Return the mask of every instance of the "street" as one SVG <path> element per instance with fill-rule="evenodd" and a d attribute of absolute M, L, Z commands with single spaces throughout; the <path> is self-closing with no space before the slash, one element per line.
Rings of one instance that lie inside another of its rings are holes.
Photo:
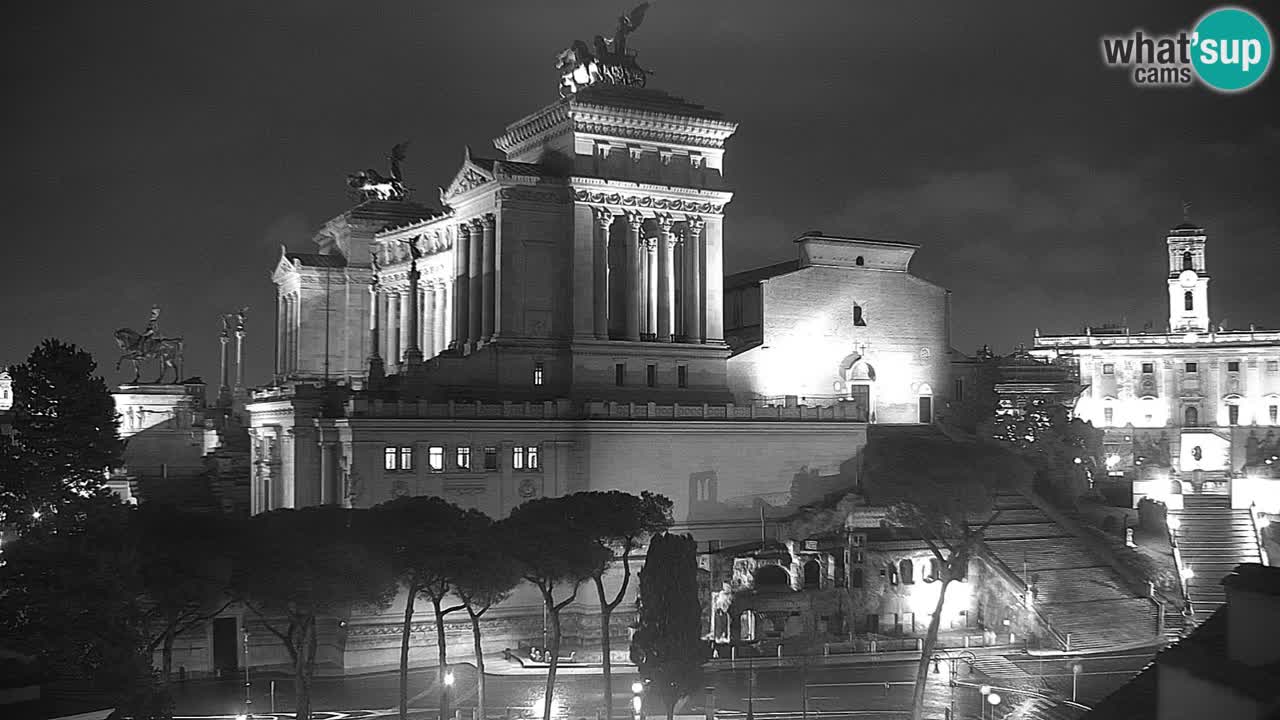
<path fill-rule="evenodd" d="M 759 717 L 839 716 L 889 720 L 906 717 L 912 691 L 916 661 L 903 659 L 855 664 L 813 664 L 802 667 L 779 667 L 773 660 L 738 661 L 735 667 L 708 668 L 706 679 L 719 715 L 744 718 L 748 711 Z M 1088 657 L 1041 659 L 1018 654 L 978 656 L 976 671 L 963 661 L 956 662 L 955 684 L 951 682 L 951 663 L 943 661 L 931 668 L 925 697 L 930 716 L 943 718 L 945 708 L 952 708 L 954 718 L 977 718 L 983 706 L 979 686 L 990 685 L 1002 699 L 994 717 L 1001 719 L 1023 709 L 1027 718 L 1049 703 L 1034 700 L 1037 694 L 1069 699 L 1072 693 L 1073 665 L 1080 663 L 1075 694 L 1080 704 L 1095 703 L 1132 677 L 1149 662 L 1155 651 L 1147 650 Z M 343 712 L 346 717 L 381 715 L 398 706 L 398 674 L 392 672 L 344 678 L 317 678 L 313 688 L 313 709 Z M 224 681 L 192 681 L 176 686 L 175 698 L 180 716 L 232 716 L 245 711 L 243 677 Z M 488 717 L 529 718 L 540 712 L 545 676 L 533 674 L 488 676 L 486 705 Z M 577 670 L 559 674 L 552 712 L 556 717 L 594 718 L 603 705 L 603 680 L 597 672 Z M 271 681 L 275 681 L 275 712 L 283 715 L 293 709 L 293 684 L 287 676 L 251 676 L 251 712 L 265 716 L 272 710 Z M 428 717 L 437 710 L 439 697 L 435 669 L 423 669 L 409 674 L 410 706 L 416 717 Z M 451 689 L 450 704 L 469 713 L 476 707 L 476 676 L 473 666 L 454 665 L 455 683 Z M 634 672 L 614 673 L 614 715 L 629 716 Z M 702 715 L 709 697 L 705 692 L 692 695 L 679 712 Z M 645 707 L 648 715 L 662 715 L 662 708 Z"/>

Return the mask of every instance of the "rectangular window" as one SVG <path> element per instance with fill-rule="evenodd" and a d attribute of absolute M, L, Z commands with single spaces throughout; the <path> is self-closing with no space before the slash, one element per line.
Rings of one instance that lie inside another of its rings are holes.
<path fill-rule="evenodd" d="M 484 455 L 484 469 L 489 471 L 498 470 L 498 452 L 496 447 L 485 447 L 483 451 Z"/>
<path fill-rule="evenodd" d="M 679 388 L 688 388 L 688 367 L 682 365 L 677 367 L 677 384 Z"/>
<path fill-rule="evenodd" d="M 534 471 L 540 470 L 540 458 L 539 447 L 535 445 L 526 447 L 526 456 L 527 466 L 529 470 Z"/>
<path fill-rule="evenodd" d="M 513 470 L 523 470 L 525 466 L 525 448 L 521 446 L 513 447 L 512 466 Z"/>
<path fill-rule="evenodd" d="M 646 366 L 646 382 L 648 387 L 655 387 L 656 383 L 656 365 L 651 364 Z"/>
<path fill-rule="evenodd" d="M 1141 372 L 1144 374 L 1150 374 L 1154 373 L 1154 363 L 1144 362 L 1141 366 Z"/>
<path fill-rule="evenodd" d="M 617 363 L 615 366 L 615 386 L 623 386 L 625 383 L 625 373 L 626 367 L 624 363 Z"/>
<path fill-rule="evenodd" d="M 1102 367 L 1102 371 L 1104 375 L 1114 375 L 1114 363 L 1104 363 Z"/>
<path fill-rule="evenodd" d="M 1240 364 L 1239 361 L 1227 361 L 1227 368 L 1228 372 L 1239 372 L 1240 368 Z"/>
<path fill-rule="evenodd" d="M 1104 424 L 1109 426 L 1113 424 L 1114 420 L 1114 409 L 1109 407 L 1104 409 Z"/>
<path fill-rule="evenodd" d="M 1267 360 L 1266 363 L 1266 368 L 1267 372 L 1280 372 L 1280 360 Z"/>
<path fill-rule="evenodd" d="M 1228 405 L 1228 411 L 1229 425 L 1238 425 L 1239 421 L 1239 405 Z"/>
<path fill-rule="evenodd" d="M 455 460 L 456 467 L 461 470 L 469 470 L 471 467 L 471 448 L 461 446 L 456 449 Z"/>
<path fill-rule="evenodd" d="M 536 362 L 534 366 L 533 379 L 533 385 L 538 386 L 543 385 L 544 377 L 544 364 L 541 362 Z"/>
<path fill-rule="evenodd" d="M 445 448 L 442 446 L 430 446 L 428 449 L 428 461 L 429 467 L 432 472 L 440 472 L 444 470 L 445 466 Z"/>
<path fill-rule="evenodd" d="M 413 467 L 413 452 L 412 447 L 404 446 L 399 448 L 399 465 L 398 469 L 401 471 L 410 471 Z"/>
<path fill-rule="evenodd" d="M 954 382 L 954 400 L 958 401 L 962 401 L 964 397 L 963 379 L 957 377 Z"/>
<path fill-rule="evenodd" d="M 398 448 L 389 446 L 384 449 L 384 470 L 393 471 L 397 469 Z"/>
<path fill-rule="evenodd" d="M 1273 425 L 1277 424 L 1278 418 L 1278 413 L 1280 413 L 1280 408 L 1276 405 L 1272 405 L 1268 407 L 1269 418 L 1269 422 Z"/>
<path fill-rule="evenodd" d="M 857 565 L 863 564 L 864 560 L 864 555 L 862 551 L 853 551 L 851 554 L 851 563 Z"/>
<path fill-rule="evenodd" d="M 1186 373 L 1190 374 L 1194 374 L 1198 372 L 1198 364 L 1194 362 L 1186 362 L 1184 368 Z"/>

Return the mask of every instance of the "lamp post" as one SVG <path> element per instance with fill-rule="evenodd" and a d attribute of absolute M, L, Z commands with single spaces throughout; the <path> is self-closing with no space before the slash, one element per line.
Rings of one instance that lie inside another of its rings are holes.
<path fill-rule="evenodd" d="M 249 659 L 249 632 L 246 626 L 242 628 L 243 639 L 245 692 L 245 710 L 244 714 L 247 718 L 252 716 L 251 709 L 251 689 Z"/>
<path fill-rule="evenodd" d="M 957 682 L 960 660 L 968 663 L 971 669 L 977 657 L 968 650 L 953 654 L 945 650 L 938 650 L 932 657 L 934 674 L 941 674 L 941 661 L 946 661 L 949 669 L 948 683 L 950 696 L 949 701 L 950 706 L 948 712 L 949 716 L 955 716 L 954 698 Z"/>
<path fill-rule="evenodd" d="M 986 709 L 987 703 L 992 693 L 991 687 L 987 685 L 983 685 L 979 687 L 979 692 L 982 697 L 982 700 L 980 704 L 980 716 L 985 719 L 987 715 Z"/>
<path fill-rule="evenodd" d="M 449 711 L 449 695 L 455 679 L 452 671 L 446 668 L 443 677 L 442 698 L 440 712 L 441 713 L 440 720 L 448 720 L 447 716 Z"/>
<path fill-rule="evenodd" d="M 754 691 L 755 675 L 753 665 L 753 657 L 748 657 L 748 704 L 746 720 L 754 720 L 754 712 L 753 708 L 754 698 Z"/>
<path fill-rule="evenodd" d="M 644 682 L 637 681 L 632 684 L 631 688 L 633 695 L 632 699 L 633 719 L 640 720 L 643 716 L 643 702 Z"/>
<path fill-rule="evenodd" d="M 1072 702 L 1077 702 L 1077 694 L 1078 678 L 1083 669 L 1082 663 L 1078 661 L 1073 663 L 1072 668 Z"/>
<path fill-rule="evenodd" d="M 992 720 L 995 720 L 996 711 L 996 707 L 1001 703 L 1002 699 L 998 693 L 992 692 L 986 696 L 987 703 L 991 705 L 991 716 Z"/>

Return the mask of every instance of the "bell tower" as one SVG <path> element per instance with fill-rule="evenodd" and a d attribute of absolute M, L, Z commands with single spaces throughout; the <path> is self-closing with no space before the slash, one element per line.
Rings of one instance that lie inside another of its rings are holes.
<path fill-rule="evenodd" d="M 1189 220 L 1189 208 L 1184 204 L 1184 221 L 1172 229 L 1167 237 L 1169 265 L 1168 285 L 1169 295 L 1169 332 L 1205 332 L 1210 330 L 1207 289 L 1210 277 L 1207 272 L 1205 255 L 1206 237 L 1204 229 Z"/>

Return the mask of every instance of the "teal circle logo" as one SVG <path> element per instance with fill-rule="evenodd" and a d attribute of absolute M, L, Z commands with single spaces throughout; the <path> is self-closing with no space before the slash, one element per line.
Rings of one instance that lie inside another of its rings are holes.
<path fill-rule="evenodd" d="M 1192 43 L 1192 63 L 1202 82 L 1219 92 L 1237 92 L 1245 90 L 1258 83 L 1268 72 L 1272 57 L 1272 39 L 1266 24 L 1253 13 L 1237 7 L 1224 7 L 1209 12 L 1195 25 Z"/>

